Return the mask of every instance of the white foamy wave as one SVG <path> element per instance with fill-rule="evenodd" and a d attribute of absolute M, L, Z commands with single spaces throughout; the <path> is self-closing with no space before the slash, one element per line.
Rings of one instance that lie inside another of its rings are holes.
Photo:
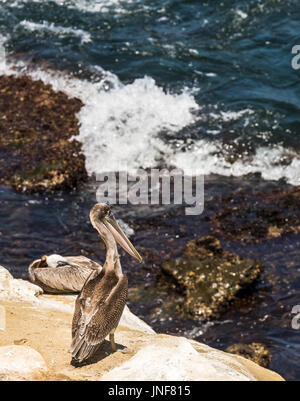
<path fill-rule="evenodd" d="M 199 109 L 194 97 L 187 91 L 177 94 L 168 93 L 158 86 L 152 78 L 137 79 L 131 84 L 123 85 L 115 75 L 97 68 L 102 77 L 99 82 L 94 83 L 39 69 L 33 71 L 27 68 L 26 64 L 19 61 L 17 64 L 18 74 L 28 74 L 34 79 L 39 79 L 51 84 L 54 90 L 62 90 L 69 95 L 80 98 L 84 104 L 78 115 L 80 122 L 80 134 L 75 138 L 82 142 L 83 151 L 86 157 L 86 167 L 89 174 L 96 174 L 108 171 L 117 171 L 123 166 L 129 169 L 136 169 L 140 167 L 153 167 L 157 165 L 163 160 L 167 160 L 171 151 L 170 146 L 160 139 L 158 134 L 163 131 L 174 134 L 184 127 L 195 122 L 195 117 L 193 112 Z M 7 64 L 5 68 L 5 74 L 17 74 L 16 70 Z"/>
<path fill-rule="evenodd" d="M 87 32 L 83 30 L 79 29 L 75 29 L 56 25 L 53 24 L 55 23 L 49 23 L 45 21 L 42 22 L 44 23 L 39 23 L 33 22 L 26 20 L 24 20 L 19 23 L 19 26 L 21 26 L 27 30 L 32 31 L 30 32 L 37 31 L 45 31 L 53 33 L 59 36 L 74 36 L 80 38 L 81 42 L 81 44 L 87 43 L 91 41 L 91 35 Z"/>
<path fill-rule="evenodd" d="M 81 141 L 83 150 L 86 157 L 86 166 L 89 174 L 113 171 L 118 171 L 122 165 L 134 170 L 140 167 L 157 167 L 162 163 L 184 169 L 200 170 L 205 174 L 218 174 L 228 176 L 240 176 L 252 173 L 260 173 L 264 179 L 277 180 L 284 178 L 293 185 L 300 185 L 300 157 L 293 151 L 280 146 L 259 148 L 251 158 L 239 159 L 233 163 L 229 163 L 221 153 L 222 145 L 218 140 L 213 141 L 200 140 L 194 144 L 193 148 L 183 151 L 160 139 L 159 133 L 165 130 L 176 138 L 176 133 L 181 129 L 195 122 L 195 113 L 199 108 L 191 93 L 184 91 L 180 94 L 172 94 L 165 91 L 150 78 L 136 79 L 133 83 L 126 85 L 122 84 L 117 76 L 98 67 L 93 68 L 99 73 L 99 82 L 90 82 L 61 74 L 39 69 L 31 70 L 20 61 L 13 65 L 4 61 L 0 66 L 0 72 L 8 74 L 28 74 L 34 79 L 41 79 L 45 82 L 51 84 L 55 91 L 62 90 L 70 96 L 80 97 L 84 105 L 78 115 L 80 122 L 80 134 L 75 138 Z M 254 112 L 247 109 L 237 113 L 228 112 L 222 115 L 224 121 L 238 118 L 244 114 Z M 287 156 L 292 161 L 286 165 L 282 165 L 281 160 L 283 156 Z"/>
<path fill-rule="evenodd" d="M 124 13 L 127 11 L 121 6 L 124 4 L 132 4 L 134 0 L 103 0 L 99 1 L 89 0 L 74 0 L 70 3 L 74 3 L 68 7 L 76 8 L 82 11 L 93 12 L 99 12 L 106 13 L 110 11 L 111 11 L 113 7 L 115 11 L 119 13 Z M 56 0 L 57 2 L 60 0 Z M 63 3 L 63 1 L 60 2 Z"/>
<path fill-rule="evenodd" d="M 119 86 L 109 91 L 99 91 L 92 100 L 90 97 L 90 104 L 83 108 L 79 114 L 82 126 L 80 132 L 79 139 L 82 143 L 87 162 L 86 166 L 89 173 L 99 173 L 103 171 L 109 171 L 117 170 L 122 166 L 126 166 L 131 169 L 154 166 L 169 153 L 168 145 L 158 138 L 158 134 L 164 130 L 175 133 L 194 121 L 193 111 L 198 109 L 195 99 L 187 92 L 177 95 L 164 92 L 151 78 L 136 79 L 132 84 Z"/>
<path fill-rule="evenodd" d="M 236 120 L 237 120 L 244 116 L 245 115 L 249 115 L 254 114 L 254 111 L 248 108 L 235 112 L 237 111 L 220 111 L 220 113 L 216 113 L 212 112 L 210 113 L 210 117 L 214 118 L 216 120 L 220 120 L 220 119 L 225 122 Z"/>
<path fill-rule="evenodd" d="M 278 146 L 272 148 L 266 147 L 257 148 L 255 155 L 247 160 L 239 159 L 233 163 L 229 163 L 220 153 L 222 146 L 220 142 L 209 142 L 202 140 L 197 143 L 192 151 L 188 152 L 180 152 L 173 154 L 168 161 L 173 165 L 184 170 L 191 169 L 198 169 L 205 174 L 217 174 L 227 176 L 241 176 L 253 173 L 260 173 L 262 177 L 267 180 L 278 180 L 283 178 L 289 183 L 293 185 L 300 185 L 300 162 L 299 155 L 292 151 Z M 291 159 L 291 163 L 287 165 L 282 165 L 281 160 L 284 155 L 288 155 Z"/>
<path fill-rule="evenodd" d="M 6 56 L 5 43 L 8 39 L 7 37 L 0 34 L 0 70 L 5 70 L 6 68 Z"/>

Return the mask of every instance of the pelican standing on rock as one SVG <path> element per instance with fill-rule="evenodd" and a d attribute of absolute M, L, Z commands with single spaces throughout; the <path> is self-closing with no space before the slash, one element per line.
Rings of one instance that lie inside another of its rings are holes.
<path fill-rule="evenodd" d="M 75 309 L 72 325 L 72 342 L 71 346 L 72 362 L 77 363 L 81 363 L 89 359 L 97 350 L 107 335 L 109 335 L 112 351 L 116 350 L 114 338 L 114 334 L 124 309 L 127 297 L 128 284 L 127 277 L 123 275 L 117 248 L 117 242 L 127 252 L 141 262 L 142 258 L 124 233 L 114 218 L 109 206 L 103 203 L 95 204 L 90 213 L 90 219 L 93 226 L 102 238 L 106 246 L 106 259 L 102 269 L 94 270 L 88 278 L 76 300 Z"/>
<path fill-rule="evenodd" d="M 65 257 L 55 254 L 47 256 L 45 255 L 40 259 L 36 260 L 29 265 L 29 277 L 31 282 L 41 287 L 46 292 L 59 294 L 76 293 L 80 292 L 85 282 L 91 273 L 96 270 L 98 271 L 102 268 L 99 264 L 84 256 L 73 256 Z"/>

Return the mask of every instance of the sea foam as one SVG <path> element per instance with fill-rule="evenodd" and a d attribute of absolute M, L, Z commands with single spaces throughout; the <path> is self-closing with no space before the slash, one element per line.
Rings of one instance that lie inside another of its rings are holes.
<path fill-rule="evenodd" d="M 31 32 L 35 31 L 39 32 L 40 31 L 45 31 L 53 33 L 59 36 L 74 36 L 80 38 L 82 44 L 86 43 L 91 42 L 91 35 L 87 32 L 83 30 L 79 29 L 75 29 L 68 27 L 58 26 L 53 23 L 49 23 L 46 21 L 41 22 L 43 23 L 38 23 L 26 20 L 22 20 L 18 25 Z"/>

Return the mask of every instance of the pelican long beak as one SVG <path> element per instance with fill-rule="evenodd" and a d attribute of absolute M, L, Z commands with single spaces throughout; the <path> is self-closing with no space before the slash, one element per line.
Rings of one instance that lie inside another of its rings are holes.
<path fill-rule="evenodd" d="M 142 261 L 142 257 L 141 256 L 130 241 L 117 222 L 113 216 L 107 216 L 103 218 L 102 222 L 111 233 L 118 244 L 129 254 L 137 259 L 138 259 L 140 263 Z"/>

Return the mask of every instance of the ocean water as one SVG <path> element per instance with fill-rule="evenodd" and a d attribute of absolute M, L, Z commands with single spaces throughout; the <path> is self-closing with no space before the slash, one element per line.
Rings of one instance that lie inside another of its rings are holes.
<path fill-rule="evenodd" d="M 7 55 L 26 55 L 28 61 L 47 62 L 65 71 L 61 74 L 43 70 L 30 72 L 82 99 L 86 105 L 79 114 L 81 124 L 80 137 L 87 160 L 87 168 L 90 174 L 117 168 L 125 163 L 131 168 L 167 165 L 183 168 L 197 167 L 205 173 L 240 176 L 251 173 L 259 173 L 264 179 L 275 180 L 283 179 L 294 185 L 300 184 L 299 117 L 300 72 L 291 68 L 292 47 L 300 41 L 299 25 L 300 7 L 297 1 L 264 0 L 208 2 L 182 1 L 134 1 L 112 0 L 104 1 L 72 0 L 66 1 L 9 0 L 0 2 L 0 32 Z"/>
<path fill-rule="evenodd" d="M 131 168 L 164 166 L 201 169 L 206 176 L 206 197 L 210 199 L 216 194 L 245 187 L 274 188 L 300 184 L 300 71 L 292 68 L 292 47 L 300 43 L 300 3 L 295 0 L 253 0 L 243 1 L 125 0 L 1 0 L 0 5 L 0 74 L 26 74 L 52 84 L 55 89 L 80 98 L 85 103 L 78 116 L 81 125 L 79 136 L 86 159 L 87 172 L 91 175 L 117 169 L 124 165 Z M 141 304 L 129 299 L 132 309 L 159 331 L 183 334 L 222 349 L 235 342 L 265 342 L 273 352 L 272 368 L 292 380 L 299 379 L 299 333 L 290 327 L 292 305 L 299 304 L 299 236 L 291 236 L 258 245 L 243 246 L 227 241 L 222 245 L 242 256 L 250 256 L 264 261 L 266 273 L 255 292 L 253 304 L 244 311 L 231 311 L 218 321 L 201 324 L 154 316 Z M 9 268 L 15 276 L 26 277 L 27 266 L 31 260 L 47 253 L 77 254 L 83 251 L 87 256 L 103 261 L 104 253 L 88 220 L 88 210 L 95 201 L 95 189 L 91 182 L 79 191 L 45 196 L 18 194 L 7 188 L 0 186 L 0 263 Z M 129 223 L 152 214 L 155 209 L 124 207 L 116 210 L 136 246 L 149 246 L 162 251 L 168 238 L 178 240 L 178 220 L 170 221 L 167 229 L 158 226 L 156 239 L 151 237 L 151 230 L 134 231 Z M 147 259 L 144 266 L 126 270 L 132 287 L 155 282 L 156 266 L 147 265 Z M 182 221 L 190 235 L 207 234 L 199 221 L 199 232 L 187 221 Z M 278 281 L 272 286 L 267 279 L 274 270 Z M 158 207 L 155 214 L 163 213 Z"/>

